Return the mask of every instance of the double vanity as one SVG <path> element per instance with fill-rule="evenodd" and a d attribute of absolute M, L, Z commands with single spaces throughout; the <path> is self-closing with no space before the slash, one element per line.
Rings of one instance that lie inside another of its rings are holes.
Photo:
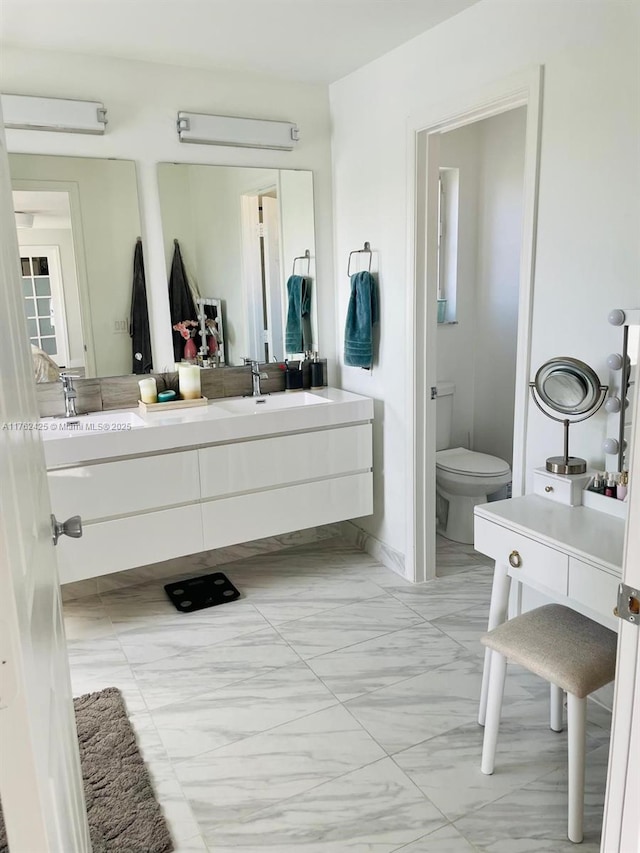
<path fill-rule="evenodd" d="M 220 398 L 205 406 L 144 414 L 132 409 L 94 413 L 69 420 L 58 418 L 42 419 L 41 425 L 53 512 L 60 521 L 76 514 L 82 517 L 83 535 L 79 540 L 62 537 L 57 545 L 60 583 L 76 581 L 207 550 L 371 514 L 373 507 L 372 470 L 372 435 L 373 401 L 332 387 L 312 392 L 286 392 L 260 397 Z"/>

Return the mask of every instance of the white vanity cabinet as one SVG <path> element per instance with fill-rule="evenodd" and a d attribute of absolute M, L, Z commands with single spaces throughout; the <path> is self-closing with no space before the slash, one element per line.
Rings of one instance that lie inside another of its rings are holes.
<path fill-rule="evenodd" d="M 204 549 L 210 549 L 344 519 L 367 515 L 372 512 L 372 441 L 370 423 L 296 434 L 199 449 Z"/>
<path fill-rule="evenodd" d="M 373 510 L 372 459 L 372 401 L 354 405 L 357 396 L 334 391 L 335 400 L 296 414 L 283 412 L 270 420 L 262 416 L 224 417 L 211 405 L 210 420 L 201 412 L 183 416 L 183 431 L 174 419 L 149 421 L 149 429 L 132 431 L 130 446 L 127 434 L 112 442 L 89 444 L 91 437 L 80 443 L 76 437 L 66 439 L 82 450 L 78 464 L 70 463 L 71 449 L 64 464 L 49 467 L 48 476 L 53 512 L 60 521 L 79 514 L 84 522 L 82 539 L 60 538 L 57 548 L 60 581 L 64 583 L 112 573 L 189 554 L 370 514 Z M 105 455 L 90 458 L 92 447 L 105 449 Z M 344 397 L 347 407 L 332 406 Z M 61 459 L 60 448 L 52 458 Z"/>
<path fill-rule="evenodd" d="M 198 501 L 200 497 L 197 450 L 55 469 L 47 473 L 53 512 L 60 521 L 78 513 L 83 520 L 83 537 L 77 540 L 62 537 L 58 542 L 57 551 L 60 580 L 64 583 L 101 575 L 167 559 L 202 549 L 202 526 Z"/>

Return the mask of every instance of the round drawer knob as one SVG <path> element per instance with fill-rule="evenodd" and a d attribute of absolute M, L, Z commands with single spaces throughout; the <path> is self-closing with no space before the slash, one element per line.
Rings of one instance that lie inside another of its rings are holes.
<path fill-rule="evenodd" d="M 514 568 L 520 568 L 522 565 L 522 559 L 518 551 L 516 549 L 510 553 L 508 560 L 510 565 Z"/>
<path fill-rule="evenodd" d="M 546 493 L 550 493 L 554 491 L 553 486 L 549 485 L 547 485 L 544 490 L 545 490 Z"/>

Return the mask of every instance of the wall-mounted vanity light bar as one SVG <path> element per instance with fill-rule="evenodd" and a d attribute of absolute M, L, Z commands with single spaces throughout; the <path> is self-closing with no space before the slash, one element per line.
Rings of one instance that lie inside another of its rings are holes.
<path fill-rule="evenodd" d="M 178 112 L 177 125 L 178 135 L 181 142 L 283 150 L 292 150 L 299 138 L 299 131 L 295 124 L 288 122 L 182 112 Z"/>
<path fill-rule="evenodd" d="M 107 122 L 106 110 L 101 102 L 5 94 L 1 94 L 1 101 L 5 128 L 92 134 L 104 134 Z"/>

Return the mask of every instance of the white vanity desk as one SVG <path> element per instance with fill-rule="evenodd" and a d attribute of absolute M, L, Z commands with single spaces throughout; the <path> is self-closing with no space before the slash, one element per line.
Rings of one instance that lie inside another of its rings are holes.
<path fill-rule="evenodd" d="M 576 610 L 616 631 L 618 619 L 613 614 L 617 599 L 618 585 L 621 581 L 625 520 L 582 506 L 570 507 L 536 495 L 527 495 L 522 497 L 480 505 L 475 508 L 475 549 L 495 560 L 488 631 L 506 620 L 512 579 L 532 588 L 552 599 Z M 480 723 L 484 722 L 490 653 L 486 651 L 480 710 Z"/>

